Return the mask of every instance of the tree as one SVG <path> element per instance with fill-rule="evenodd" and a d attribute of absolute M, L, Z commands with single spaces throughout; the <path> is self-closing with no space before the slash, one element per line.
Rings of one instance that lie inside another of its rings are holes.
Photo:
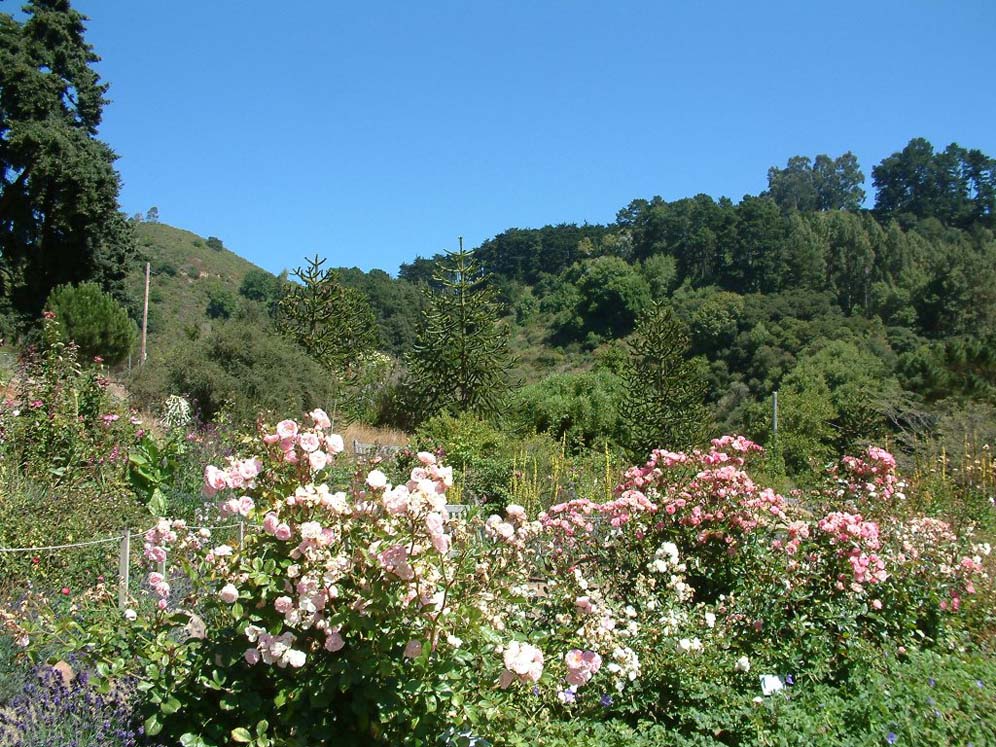
<path fill-rule="evenodd" d="M 996 215 L 996 161 L 977 150 L 967 150 L 953 142 L 942 152 L 935 153 L 932 144 L 924 138 L 913 138 L 904 149 L 889 156 L 872 170 L 874 184 L 878 191 L 876 198 L 876 211 L 884 220 L 907 213 L 920 218 L 936 218 L 946 224 L 965 228 L 979 221 L 985 225 L 992 225 Z"/>
<path fill-rule="evenodd" d="M 210 288 L 208 295 L 208 303 L 206 307 L 206 313 L 209 318 L 214 319 L 228 319 L 235 313 L 237 304 L 236 298 L 228 288 L 221 286 Z"/>
<path fill-rule="evenodd" d="M 706 413 L 704 402 L 706 387 L 705 373 L 695 361 L 688 358 L 689 340 L 682 323 L 674 317 L 671 307 L 656 301 L 641 318 L 629 345 L 629 360 L 624 375 L 626 392 L 621 411 L 629 449 L 635 458 L 644 457 L 654 448 L 682 449 L 696 444 L 704 436 Z"/>
<path fill-rule="evenodd" d="M 145 219 L 147 222 L 156 223 L 159 221 L 159 212 L 158 207 L 152 206 L 154 207 L 150 207 L 146 214 Z"/>
<path fill-rule="evenodd" d="M 865 199 L 865 193 L 861 186 L 864 182 L 864 176 L 860 169 L 856 156 L 849 151 L 835 159 L 825 154 L 817 155 L 814 162 L 805 156 L 794 156 L 789 159 L 785 168 L 771 167 L 768 172 L 768 195 L 784 210 L 796 209 L 802 212 L 840 210 L 858 211 Z"/>
<path fill-rule="evenodd" d="M 112 167 L 117 155 L 96 137 L 107 89 L 91 66 L 100 59 L 84 40 L 84 16 L 70 8 L 69 0 L 30 0 L 24 9 L 29 18 L 21 25 L 8 14 L 0 14 L 0 294 L 22 313 L 33 316 L 56 285 L 92 280 L 122 298 L 124 274 L 135 250 L 128 221 L 118 212 L 119 176 Z"/>
<path fill-rule="evenodd" d="M 259 302 L 269 309 L 279 302 L 285 280 L 261 269 L 251 268 L 246 273 L 239 289 L 239 294 L 249 300 Z"/>
<path fill-rule="evenodd" d="M 508 369 L 512 362 L 507 331 L 499 322 L 499 309 L 492 290 L 471 252 L 463 249 L 461 240 L 460 251 L 447 253 L 438 263 L 438 271 L 434 279 L 440 290 L 430 293 L 415 344 L 405 360 L 408 370 L 402 391 L 405 408 L 416 423 L 444 410 L 454 413 L 469 412 L 484 416 L 496 414 L 502 397 L 509 389 Z"/>
<path fill-rule="evenodd" d="M 77 286 L 64 285 L 54 289 L 46 302 L 46 308 L 55 313 L 59 323 L 60 336 L 65 340 L 76 343 L 85 359 L 101 356 L 105 362 L 112 365 L 123 361 L 131 351 L 136 338 L 136 325 L 129 317 L 125 309 L 94 283 L 84 283 Z"/>
<path fill-rule="evenodd" d="M 293 274 L 301 284 L 289 284 L 278 306 L 277 325 L 282 332 L 296 341 L 318 362 L 332 373 L 348 378 L 350 363 L 363 353 L 373 350 L 378 339 L 373 312 L 363 293 L 343 284 L 335 270 L 321 269 L 325 261 L 317 256 L 307 260 L 307 267 L 296 269 Z"/>

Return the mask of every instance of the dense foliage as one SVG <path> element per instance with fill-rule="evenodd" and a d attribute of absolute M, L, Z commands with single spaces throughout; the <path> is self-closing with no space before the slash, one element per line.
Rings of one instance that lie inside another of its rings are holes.
<path fill-rule="evenodd" d="M 59 322 L 59 329 L 65 340 L 74 342 L 84 357 L 90 359 L 98 357 L 111 366 L 126 360 L 133 349 L 137 336 L 136 324 L 129 318 L 126 310 L 109 295 L 101 291 L 95 283 L 82 283 L 77 286 L 59 286 L 52 291 L 46 303 L 47 309 L 55 314 Z"/>
<path fill-rule="evenodd" d="M 33 319 L 54 286 L 91 280 L 120 295 L 123 289 L 121 283 L 134 247 L 127 223 L 118 212 L 119 177 L 112 166 L 116 156 L 106 144 L 96 138 L 108 90 L 92 67 L 99 59 L 84 39 L 84 16 L 70 8 L 68 0 L 32 0 L 24 7 L 28 18 L 20 24 L 8 13 L 0 13 L 0 303 L 21 318 Z"/>

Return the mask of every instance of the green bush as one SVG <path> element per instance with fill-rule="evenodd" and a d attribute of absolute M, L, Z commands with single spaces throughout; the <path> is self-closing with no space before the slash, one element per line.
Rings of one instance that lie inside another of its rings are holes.
<path fill-rule="evenodd" d="M 227 402 L 232 405 L 231 411 L 246 421 L 253 421 L 261 410 L 283 410 L 287 408 L 309 410 L 317 406 L 326 407 L 330 413 L 334 411 L 336 384 L 324 369 L 292 341 L 274 332 L 263 317 L 250 315 L 221 321 L 208 333 L 168 358 L 165 390 L 160 393 L 160 400 L 168 393 L 183 394 L 195 402 L 202 418 L 210 421 Z"/>
<path fill-rule="evenodd" d="M 102 357 L 106 363 L 113 365 L 125 360 L 134 345 L 136 337 L 136 327 L 124 308 L 94 283 L 84 283 L 77 286 L 65 285 L 54 288 L 46 303 L 46 308 L 55 313 L 60 322 L 62 340 L 76 342 L 84 358 Z"/>
<path fill-rule="evenodd" d="M 605 442 L 618 443 L 621 438 L 618 413 L 624 394 L 624 385 L 620 377 L 607 370 L 598 370 L 590 372 L 553 374 L 536 383 L 524 386 L 510 397 L 510 405 L 506 418 L 513 428 L 520 432 L 546 433 L 557 440 L 565 439 L 570 449 L 575 450 Z"/>

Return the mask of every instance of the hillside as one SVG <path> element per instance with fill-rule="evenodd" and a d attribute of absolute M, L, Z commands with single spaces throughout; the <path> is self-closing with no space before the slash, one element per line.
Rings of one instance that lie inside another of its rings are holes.
<path fill-rule="evenodd" d="M 194 337 L 203 332 L 211 324 L 207 309 L 212 298 L 224 300 L 227 296 L 233 302 L 248 271 L 260 268 L 229 250 L 208 245 L 208 239 L 185 230 L 160 223 L 136 222 L 134 226 L 140 257 L 125 281 L 133 317 L 141 320 L 145 261 L 151 264 L 148 355 L 151 360 L 180 341 Z"/>

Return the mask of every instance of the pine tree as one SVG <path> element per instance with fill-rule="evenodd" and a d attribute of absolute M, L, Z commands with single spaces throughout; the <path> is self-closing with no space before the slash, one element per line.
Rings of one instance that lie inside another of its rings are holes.
<path fill-rule="evenodd" d="M 706 413 L 704 402 L 706 383 L 702 372 L 693 360 L 686 357 L 689 350 L 689 339 L 680 321 L 675 319 L 670 307 L 658 301 L 641 318 L 629 343 L 629 360 L 625 371 L 626 393 L 622 409 L 623 422 L 629 448 L 634 458 L 643 458 L 654 448 L 680 449 L 694 445 L 704 437 Z"/>
<path fill-rule="evenodd" d="M 487 416 L 497 412 L 502 396 L 509 390 L 508 370 L 512 362 L 507 331 L 499 322 L 499 305 L 471 251 L 464 250 L 461 238 L 459 252 L 449 252 L 438 263 L 434 277 L 438 290 L 430 291 L 417 340 L 406 358 L 408 373 L 402 389 L 403 404 L 414 422 L 419 422 L 437 412 L 445 410 L 455 413 L 466 412 Z"/>

